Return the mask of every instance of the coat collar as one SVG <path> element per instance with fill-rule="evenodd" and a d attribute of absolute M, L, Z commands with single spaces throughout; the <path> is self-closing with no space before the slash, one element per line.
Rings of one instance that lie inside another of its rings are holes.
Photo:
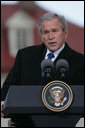
<path fill-rule="evenodd" d="M 71 53 L 72 50 L 67 43 L 65 43 L 65 47 L 64 48 L 59 54 L 56 60 L 55 61 L 58 59 L 64 58 L 62 59 L 69 59 L 67 58 L 72 57 L 72 51 Z M 41 45 L 41 47 L 42 51 L 41 49 L 42 55 L 42 61 L 44 59 L 47 49 L 45 45 L 44 44 L 43 42 Z"/>

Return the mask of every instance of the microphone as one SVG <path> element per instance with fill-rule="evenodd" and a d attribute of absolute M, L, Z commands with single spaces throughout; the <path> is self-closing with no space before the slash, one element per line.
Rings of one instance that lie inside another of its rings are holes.
<path fill-rule="evenodd" d="M 42 74 L 42 78 L 52 78 L 54 74 L 53 71 L 54 73 L 54 63 L 49 59 L 44 59 L 43 61 L 42 59 L 41 66 Z"/>
<path fill-rule="evenodd" d="M 61 78 L 65 78 L 66 75 L 68 70 L 69 70 L 69 62 L 68 64 L 67 60 L 63 59 L 59 59 L 56 63 L 55 67 L 56 65 L 56 72 L 58 77 Z"/>

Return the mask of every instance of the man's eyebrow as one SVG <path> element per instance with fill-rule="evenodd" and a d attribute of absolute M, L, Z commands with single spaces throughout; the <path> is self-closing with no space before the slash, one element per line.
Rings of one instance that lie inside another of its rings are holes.
<path fill-rule="evenodd" d="M 44 33 L 48 33 L 50 31 L 48 30 L 43 30 Z"/>

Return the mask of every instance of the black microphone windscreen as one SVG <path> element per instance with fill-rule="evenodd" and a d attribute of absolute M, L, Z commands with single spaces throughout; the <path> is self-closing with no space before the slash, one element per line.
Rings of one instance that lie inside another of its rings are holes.
<path fill-rule="evenodd" d="M 64 68 L 68 70 L 69 68 L 69 64 L 67 60 L 63 59 L 59 59 L 56 63 L 56 69 L 60 68 Z"/>
<path fill-rule="evenodd" d="M 53 69 L 54 67 L 54 63 L 49 59 L 44 59 L 43 61 L 42 59 L 41 66 L 42 72 L 45 68 L 49 67 Z"/>

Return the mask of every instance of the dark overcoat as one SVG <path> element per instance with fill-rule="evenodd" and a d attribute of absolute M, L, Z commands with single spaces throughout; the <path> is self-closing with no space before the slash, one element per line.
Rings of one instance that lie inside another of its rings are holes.
<path fill-rule="evenodd" d="M 3 85 L 2 91 L 1 92 L 1 96 L 2 100 L 4 100 L 6 96 L 8 89 L 10 85 L 41 85 L 45 84 L 42 77 L 41 76 L 41 63 L 45 56 L 46 50 L 46 48 L 43 42 L 41 45 L 32 46 L 22 49 L 19 50 L 16 57 L 15 62 L 13 67 L 9 73 Z M 75 51 L 68 46 L 66 42 L 64 48 L 60 53 L 54 62 L 54 64 L 55 64 L 57 60 L 62 59 L 66 59 L 68 61 L 69 65 L 69 70 L 64 80 L 64 82 L 65 82 L 70 85 L 70 86 L 75 84 L 76 85 L 84 84 L 84 56 L 81 54 Z M 67 121 L 69 122 L 69 126 L 70 126 L 72 122 L 70 121 L 74 121 L 75 123 L 73 124 L 77 124 L 76 123 L 80 117 L 77 116 L 77 117 L 71 115 L 69 118 L 65 116 Z M 58 80 L 57 76 L 54 80 Z M 44 123 L 45 122 L 45 118 L 43 118 Z M 55 118 L 58 119 L 59 119 L 59 117 Z M 54 118 L 51 120 L 54 120 L 55 116 Z M 42 127 L 44 125 L 43 123 Z M 62 125 L 63 127 L 63 122 Z M 75 118 L 75 121 L 74 120 Z"/>

